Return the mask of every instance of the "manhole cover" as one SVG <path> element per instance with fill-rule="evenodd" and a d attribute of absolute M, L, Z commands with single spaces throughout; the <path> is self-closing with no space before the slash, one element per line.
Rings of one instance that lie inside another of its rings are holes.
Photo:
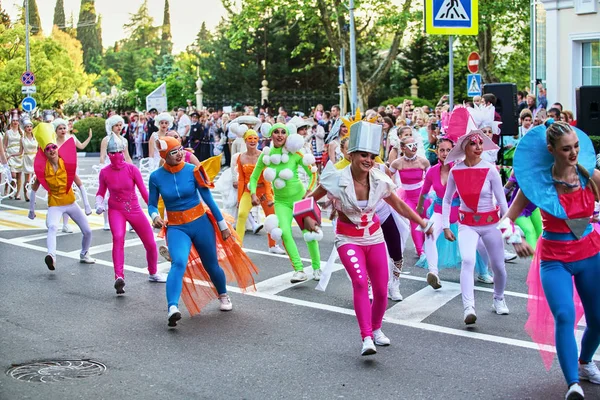
<path fill-rule="evenodd" d="M 51 360 L 49 361 L 40 361 L 22 364 L 18 365 L 14 365 L 7 370 L 7 375 L 17 380 L 29 382 L 41 382 L 45 383 L 58 382 L 70 379 L 80 379 L 103 374 L 107 367 L 101 363 L 89 360 Z"/>

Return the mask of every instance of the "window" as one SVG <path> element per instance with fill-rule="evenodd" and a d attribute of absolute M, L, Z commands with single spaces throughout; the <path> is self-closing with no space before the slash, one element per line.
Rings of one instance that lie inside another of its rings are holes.
<path fill-rule="evenodd" d="M 584 42 L 582 44 L 582 85 L 600 85 L 600 39 L 592 41 Z"/>

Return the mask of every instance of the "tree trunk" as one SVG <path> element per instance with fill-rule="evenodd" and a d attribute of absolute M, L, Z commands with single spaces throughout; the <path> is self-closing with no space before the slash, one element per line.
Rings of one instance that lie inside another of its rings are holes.
<path fill-rule="evenodd" d="M 481 61 L 480 66 L 483 82 L 488 83 L 498 82 L 498 79 L 494 72 L 495 55 L 493 51 L 492 33 L 492 27 L 488 24 L 484 24 L 480 26 L 477 38 L 477 43 Z"/>

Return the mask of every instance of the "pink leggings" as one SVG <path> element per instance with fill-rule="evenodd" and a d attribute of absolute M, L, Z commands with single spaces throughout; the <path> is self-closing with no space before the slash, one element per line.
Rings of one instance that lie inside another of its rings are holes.
<path fill-rule="evenodd" d="M 381 242 L 377 244 L 368 246 L 362 246 L 351 244 L 344 244 L 337 249 L 341 261 L 351 278 L 353 289 L 353 298 L 355 311 L 361 333 L 361 338 L 372 337 L 372 331 L 381 328 L 383 318 L 387 305 L 387 289 L 389 276 L 388 269 L 388 260 L 385 243 Z M 370 278 L 373 294 L 373 301 L 371 305 L 368 294 L 368 278 Z"/>
<path fill-rule="evenodd" d="M 128 222 L 138 235 L 142 242 L 146 251 L 146 256 L 149 274 L 157 274 L 157 260 L 158 262 L 157 248 L 152 229 L 142 209 L 134 210 L 129 212 L 112 207 L 108 209 L 108 215 L 113 241 L 112 255 L 115 275 L 115 279 L 124 277 L 124 247 L 126 228 L 126 222 Z"/>
<path fill-rule="evenodd" d="M 411 232 L 411 236 L 413 240 L 418 257 L 419 256 L 424 253 L 423 247 L 425 239 L 424 233 L 415 229 L 419 226 L 416 222 L 410 221 Z M 418 204 L 421 189 L 416 189 L 414 190 L 405 190 L 403 195 L 402 200 L 409 205 L 409 207 L 415 211 Z M 426 202 L 424 206 L 424 210 L 426 210 L 430 203 Z"/>

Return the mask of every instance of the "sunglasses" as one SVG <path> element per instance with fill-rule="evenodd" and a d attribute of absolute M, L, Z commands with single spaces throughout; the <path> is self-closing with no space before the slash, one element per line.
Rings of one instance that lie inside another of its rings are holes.
<path fill-rule="evenodd" d="M 175 156 L 181 152 L 185 151 L 184 150 L 183 146 L 178 148 L 174 149 L 170 151 L 169 152 L 168 154 L 172 156 Z"/>
<path fill-rule="evenodd" d="M 405 147 L 412 151 L 413 151 L 417 150 L 418 146 L 418 144 L 416 143 L 411 143 L 403 145 Z"/>
<path fill-rule="evenodd" d="M 58 146 L 55 144 L 50 144 L 46 146 L 45 151 L 54 151 L 58 149 Z"/>

